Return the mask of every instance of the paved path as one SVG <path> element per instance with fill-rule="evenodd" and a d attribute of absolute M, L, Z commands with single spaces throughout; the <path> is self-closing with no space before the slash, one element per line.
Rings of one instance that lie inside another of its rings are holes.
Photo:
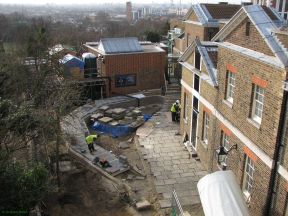
<path fill-rule="evenodd" d="M 201 203 L 200 202 L 196 184 L 200 178 L 207 174 L 202 167 L 201 163 L 190 157 L 188 151 L 185 150 L 183 144 L 181 144 L 181 135 L 175 135 L 179 130 L 179 124 L 171 122 L 170 112 L 160 112 L 158 116 L 153 116 L 151 120 L 155 126 L 153 132 L 144 138 L 139 137 L 139 142 L 142 147 L 141 151 L 144 157 L 149 163 L 151 168 L 151 172 L 155 177 L 154 181 L 157 193 L 163 198 L 159 200 L 162 209 L 171 206 L 172 189 L 175 189 L 182 206 L 189 206 Z"/>

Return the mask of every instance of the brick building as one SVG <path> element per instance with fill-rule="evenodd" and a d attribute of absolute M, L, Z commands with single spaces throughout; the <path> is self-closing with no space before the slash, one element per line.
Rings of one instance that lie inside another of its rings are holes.
<path fill-rule="evenodd" d="M 132 3 L 130 2 L 126 2 L 126 17 L 128 22 L 132 22 L 133 18 L 132 9 Z"/>
<path fill-rule="evenodd" d="M 288 168 L 287 131 L 287 86 L 283 90 L 283 83 L 287 82 L 288 53 L 286 48 L 288 39 L 287 31 L 281 30 L 284 21 L 275 10 L 260 5 L 249 5 L 241 8 L 229 22 L 221 28 L 211 41 L 203 41 L 204 37 L 194 40 L 179 59 L 182 66 L 182 81 L 181 102 L 182 106 L 180 126 L 183 139 L 188 149 L 200 158 L 202 163 L 208 171 L 212 172 L 223 169 L 228 169 L 234 171 L 245 198 L 251 215 L 287 215 Z M 220 148 L 225 153 L 222 157 L 218 157 Z"/>
<path fill-rule="evenodd" d="M 184 34 L 175 40 L 174 53 L 181 53 L 191 44 L 193 40 L 197 37 L 201 40 L 209 41 L 219 30 L 226 22 L 228 22 L 231 17 L 240 9 L 241 5 L 235 5 L 224 3 L 218 4 L 198 4 L 192 5 L 188 12 L 184 17 L 182 22 L 184 23 Z"/>
<path fill-rule="evenodd" d="M 175 38 L 173 38 L 173 52 L 168 57 L 169 63 L 168 67 L 169 69 L 169 75 L 171 76 L 175 75 L 176 77 L 179 73 L 179 66 L 177 60 L 183 53 L 186 48 L 191 44 L 196 37 L 202 40 L 208 41 L 212 39 L 223 25 L 228 22 L 231 17 L 240 9 L 241 5 L 236 5 L 224 3 L 218 4 L 198 4 L 192 5 L 188 12 L 184 17 L 181 25 L 178 22 L 178 26 L 185 26 L 182 34 Z M 170 24 L 172 28 L 175 22 L 175 21 Z"/>
<path fill-rule="evenodd" d="M 105 91 L 108 97 L 112 94 L 127 94 L 140 91 L 138 90 L 159 89 L 164 85 L 164 80 L 165 60 L 166 52 L 158 46 L 148 42 L 144 43 L 140 43 L 136 38 L 105 38 L 100 40 L 99 44 L 95 44 L 91 43 L 85 44 L 89 52 L 95 54 L 97 58 L 98 76 L 101 77 L 106 78 L 106 89 Z"/>

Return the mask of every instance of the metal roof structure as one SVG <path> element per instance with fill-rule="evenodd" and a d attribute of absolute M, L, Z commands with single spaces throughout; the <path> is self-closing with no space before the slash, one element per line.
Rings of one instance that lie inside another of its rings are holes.
<path fill-rule="evenodd" d="M 217 27 L 219 26 L 219 20 L 228 19 L 229 19 L 239 10 L 241 6 L 240 5 L 220 4 L 201 4 L 197 3 L 199 4 L 193 4 L 187 13 L 184 18 L 184 22 L 189 23 L 195 23 L 195 21 L 188 20 L 189 16 L 194 12 L 197 17 L 199 21 L 200 24 L 204 26 Z"/>
<path fill-rule="evenodd" d="M 126 38 L 105 38 L 101 39 L 99 44 L 98 49 L 106 53 L 107 54 L 124 53 L 143 52 L 143 49 L 140 44 L 137 38 L 135 37 L 128 37 Z"/>
<path fill-rule="evenodd" d="M 187 66 L 187 64 L 190 64 L 186 62 L 187 60 L 192 54 L 195 50 L 196 46 L 203 60 L 204 64 L 206 68 L 210 79 L 213 86 L 218 86 L 217 75 L 217 66 L 215 65 L 214 64 L 209 54 L 209 51 L 211 48 L 216 51 L 217 50 L 217 46 L 216 43 L 212 42 L 206 42 L 200 43 L 202 42 L 198 39 L 195 39 L 187 48 L 184 52 L 182 56 L 177 60 L 180 62 L 184 62 L 184 65 L 182 66 Z M 188 65 L 188 69 L 194 69 L 194 66 L 190 65 Z"/>

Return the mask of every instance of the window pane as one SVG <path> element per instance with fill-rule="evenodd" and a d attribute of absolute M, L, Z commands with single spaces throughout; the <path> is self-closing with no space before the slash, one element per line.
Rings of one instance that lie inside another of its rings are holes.
<path fill-rule="evenodd" d="M 226 99 L 232 103 L 233 103 L 234 90 L 235 86 L 235 74 L 233 73 L 228 71 L 227 74 L 227 84 L 226 84 L 227 86 Z"/>

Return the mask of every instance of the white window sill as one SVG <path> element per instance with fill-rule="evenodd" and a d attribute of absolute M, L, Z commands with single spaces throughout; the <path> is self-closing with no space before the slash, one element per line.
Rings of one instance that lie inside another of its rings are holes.
<path fill-rule="evenodd" d="M 260 129 L 261 125 L 261 124 L 250 118 L 247 118 L 247 121 L 251 124 L 258 129 Z"/>
<path fill-rule="evenodd" d="M 222 100 L 222 102 L 228 106 L 228 107 L 232 109 L 233 107 L 233 103 L 229 102 L 231 101 L 226 100 Z"/>
<path fill-rule="evenodd" d="M 244 190 L 246 191 L 243 191 L 243 194 L 246 204 L 249 204 L 250 203 L 251 195 L 248 191 Z"/>

